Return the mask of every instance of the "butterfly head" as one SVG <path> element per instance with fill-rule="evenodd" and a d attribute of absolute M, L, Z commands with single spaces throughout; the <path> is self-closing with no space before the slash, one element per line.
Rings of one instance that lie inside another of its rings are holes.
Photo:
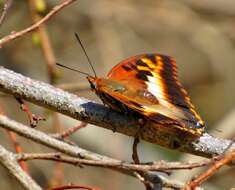
<path fill-rule="evenodd" d="M 97 90 L 97 80 L 99 80 L 95 77 L 91 76 L 88 76 L 86 77 L 89 83 L 92 90 L 95 91 Z"/>

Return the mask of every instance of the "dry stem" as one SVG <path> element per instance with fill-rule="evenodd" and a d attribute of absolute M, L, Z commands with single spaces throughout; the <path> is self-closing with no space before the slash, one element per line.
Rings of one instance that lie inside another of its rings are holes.
<path fill-rule="evenodd" d="M 19 166 L 15 157 L 12 153 L 7 151 L 5 148 L 0 145 L 0 162 L 17 180 L 24 188 L 24 189 L 29 190 L 42 190 L 42 188 L 35 183 L 33 179 L 23 171 L 21 167 Z"/>
<path fill-rule="evenodd" d="M 77 0 L 65 0 L 60 4 L 59 4 L 52 9 L 48 14 L 39 21 L 36 23 L 22 30 L 17 32 L 13 32 L 10 34 L 4 37 L 0 40 L 0 47 L 3 47 L 4 44 L 9 42 L 26 34 L 36 29 L 41 25 L 47 21 L 51 18 L 57 13 L 63 9 L 63 8 L 76 1 Z"/>

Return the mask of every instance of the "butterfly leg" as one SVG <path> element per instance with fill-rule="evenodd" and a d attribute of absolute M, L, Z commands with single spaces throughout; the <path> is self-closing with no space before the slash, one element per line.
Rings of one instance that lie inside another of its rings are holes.
<path fill-rule="evenodd" d="M 139 122 L 139 126 L 136 133 L 133 144 L 132 149 L 133 153 L 132 154 L 132 158 L 134 162 L 134 164 L 140 164 L 140 160 L 138 154 L 137 147 L 140 141 L 140 135 L 142 127 L 145 125 L 145 120 L 140 118 L 138 121 Z M 138 172 L 138 175 L 140 175 L 140 177 L 144 180 L 142 181 L 146 188 L 146 190 L 153 190 L 153 186 L 152 182 L 148 180 L 145 172 Z"/>
<path fill-rule="evenodd" d="M 141 130 L 145 123 L 144 119 L 140 118 L 139 120 L 138 118 L 139 126 L 136 133 L 133 144 L 132 149 L 132 158 L 135 164 L 139 164 L 140 162 L 138 154 L 137 147 L 140 141 L 139 137 L 141 132 Z"/>
<path fill-rule="evenodd" d="M 132 154 L 132 158 L 135 164 L 139 164 L 140 163 L 137 149 L 137 146 L 139 142 L 139 137 L 135 137 L 134 140 L 132 148 L 133 153 Z"/>

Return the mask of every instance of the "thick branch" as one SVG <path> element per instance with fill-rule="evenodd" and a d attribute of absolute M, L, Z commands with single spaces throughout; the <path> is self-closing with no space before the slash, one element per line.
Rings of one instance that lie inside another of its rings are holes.
<path fill-rule="evenodd" d="M 116 131 L 123 134 L 134 137 L 138 129 L 138 122 L 131 118 L 116 112 L 104 106 L 91 101 L 84 98 L 80 98 L 75 95 L 69 93 L 42 82 L 33 80 L 27 77 L 4 68 L 0 66 L 0 90 L 4 91 L 15 96 L 18 96 L 38 105 L 54 110 L 76 119 L 86 122 L 94 124 L 101 127 Z M 148 122 L 141 131 L 141 139 L 146 141 L 164 146 L 172 149 L 172 143 L 175 139 L 179 139 L 178 144 L 178 150 L 181 151 L 203 156 L 210 157 L 214 155 L 221 154 L 231 142 L 230 140 L 224 140 L 213 137 L 206 133 L 198 139 L 195 140 L 184 138 L 188 136 L 184 134 L 178 134 L 178 132 L 173 133 L 163 127 L 154 125 Z M 230 149 L 235 149 L 235 144 L 233 144 Z"/>
<path fill-rule="evenodd" d="M 24 189 L 29 190 L 42 190 L 42 188 L 34 182 L 34 180 L 24 172 L 17 162 L 16 157 L 12 153 L 7 151 L 5 148 L 0 145 L 0 162 L 11 174 L 11 175 L 15 177 L 18 181 L 24 188 Z"/>

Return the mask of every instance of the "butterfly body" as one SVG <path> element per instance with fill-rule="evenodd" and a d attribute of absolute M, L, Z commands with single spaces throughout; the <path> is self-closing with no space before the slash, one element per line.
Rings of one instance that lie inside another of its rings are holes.
<path fill-rule="evenodd" d="M 108 73 L 107 78 L 87 77 L 91 87 L 106 105 L 117 111 L 127 114 L 133 114 L 152 122 L 161 124 L 168 129 L 172 128 L 188 132 L 196 136 L 198 136 L 202 134 L 204 127 L 204 123 L 196 112 L 186 92 L 178 80 L 177 75 L 177 70 L 175 61 L 171 57 L 159 54 L 145 54 L 132 57 L 123 61 L 118 64 Z"/>

